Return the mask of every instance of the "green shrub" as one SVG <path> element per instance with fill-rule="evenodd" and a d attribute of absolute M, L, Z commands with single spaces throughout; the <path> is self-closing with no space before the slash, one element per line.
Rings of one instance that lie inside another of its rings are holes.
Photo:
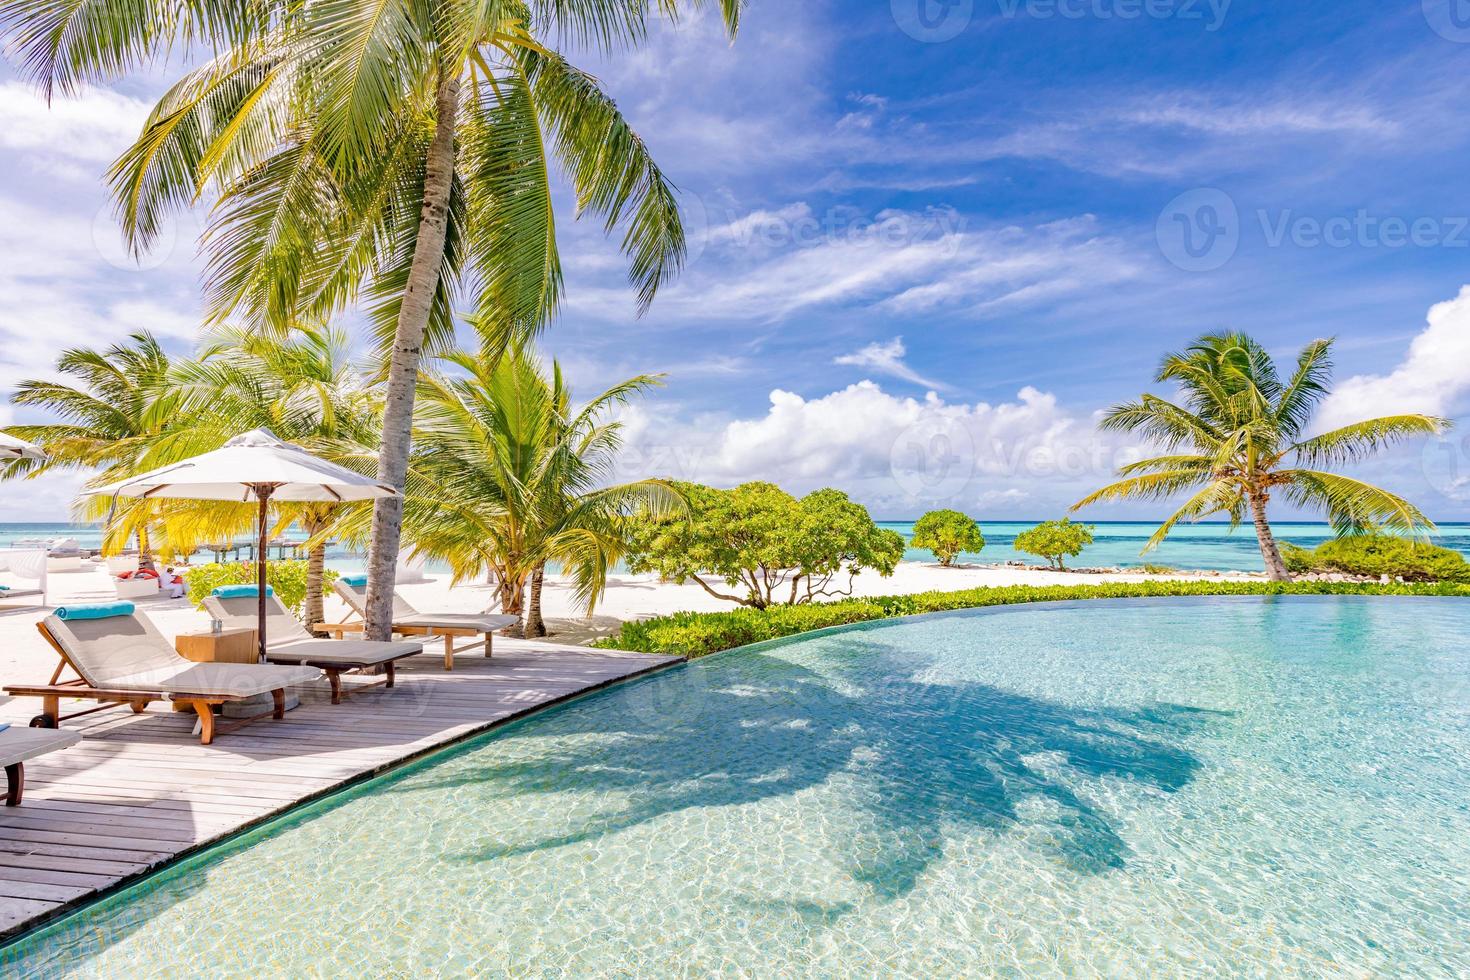
<path fill-rule="evenodd" d="M 253 561 L 191 566 L 183 570 L 188 587 L 188 597 L 196 607 L 200 607 L 213 589 L 223 585 L 252 584 L 256 582 L 256 566 Z M 307 561 L 303 560 L 269 561 L 267 565 L 267 581 L 281 602 L 299 616 L 302 612 L 306 593 Z M 323 569 L 323 588 L 327 589 L 339 574 L 330 569 Z"/>
<path fill-rule="evenodd" d="M 943 566 L 951 566 L 958 555 L 965 552 L 978 553 L 984 548 L 985 540 L 979 526 L 972 518 L 958 511 L 947 509 L 927 512 L 915 524 L 910 546 L 931 550 Z"/>
<path fill-rule="evenodd" d="M 1093 526 L 1073 522 L 1067 518 L 1057 521 L 1048 521 L 1018 535 L 1014 543 L 1015 550 L 1044 558 L 1057 570 L 1064 570 L 1063 558 L 1077 556 L 1085 547 L 1093 542 Z"/>
<path fill-rule="evenodd" d="M 980 587 L 966 590 L 846 600 L 793 607 L 747 608 L 715 613 L 681 613 L 624 624 L 619 633 L 595 643 L 602 648 L 697 657 L 744 645 L 828 627 L 926 613 L 1043 601 L 1154 597 L 1231 595 L 1397 595 L 1470 597 L 1470 586 L 1457 584 L 1405 584 L 1236 581 L 1212 580 L 1208 581 L 1158 581 L 1086 585 Z"/>
<path fill-rule="evenodd" d="M 1311 551 L 1311 571 L 1343 573 L 1376 577 L 1386 575 L 1412 581 L 1470 582 L 1470 565 L 1459 552 L 1449 549 L 1394 535 L 1355 535 L 1328 540 Z"/>
<path fill-rule="evenodd" d="M 1161 575 L 1173 574 L 1180 571 L 1177 567 L 1160 564 L 1150 563 L 1144 563 L 1136 568 L 1136 571 L 1146 574 Z"/>
<path fill-rule="evenodd" d="M 1314 559 L 1312 550 L 1286 542 L 1278 542 L 1278 548 L 1282 558 L 1289 572 L 1294 575 L 1306 574 L 1315 571 Z"/>

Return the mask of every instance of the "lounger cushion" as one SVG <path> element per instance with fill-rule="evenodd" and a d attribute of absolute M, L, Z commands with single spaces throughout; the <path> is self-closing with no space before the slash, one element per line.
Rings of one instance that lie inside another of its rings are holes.
<path fill-rule="evenodd" d="M 9 766 L 74 745 L 83 737 L 77 732 L 57 729 L 23 728 L 12 727 L 0 732 L 0 766 Z"/>
<path fill-rule="evenodd" d="M 313 639 L 310 633 L 281 602 L 278 597 L 268 594 L 266 600 L 266 643 L 268 647 Z M 258 594 L 245 597 L 211 596 L 205 599 L 205 608 L 228 627 L 255 629 L 258 625 Z"/>
<path fill-rule="evenodd" d="M 191 694 L 243 698 L 320 679 L 321 672 L 313 668 L 246 664 L 193 663 L 181 657 L 147 617 L 136 615 L 93 620 L 62 620 L 50 615 L 44 622 L 88 685 L 98 688 L 183 695 Z"/>
<path fill-rule="evenodd" d="M 395 617 L 394 625 L 414 626 L 428 628 L 453 628 L 474 629 L 484 632 L 492 632 L 515 624 L 519 621 L 517 617 L 505 615 L 475 614 L 442 614 L 418 614 L 406 617 Z"/>
<path fill-rule="evenodd" d="M 284 663 L 304 663 L 327 666 L 369 666 L 382 664 L 422 653 L 423 644 L 415 642 L 380 642 L 361 640 L 334 640 L 310 640 L 273 646 L 267 650 L 267 658 L 273 662 Z"/>
<path fill-rule="evenodd" d="M 484 613 L 472 614 L 437 613 L 421 613 L 395 590 L 393 616 L 394 624 L 433 628 L 467 628 L 488 632 L 505 628 L 518 622 L 517 617 Z M 334 583 L 335 592 L 358 614 L 364 616 L 365 588 L 354 587 L 343 578 Z"/>
<path fill-rule="evenodd" d="M 180 666 L 113 679 L 107 686 L 126 691 L 163 691 L 176 698 L 191 694 L 235 698 L 244 698 L 276 690 L 310 683 L 321 678 L 322 672 L 314 667 L 216 663 L 195 663 L 183 661 Z"/>

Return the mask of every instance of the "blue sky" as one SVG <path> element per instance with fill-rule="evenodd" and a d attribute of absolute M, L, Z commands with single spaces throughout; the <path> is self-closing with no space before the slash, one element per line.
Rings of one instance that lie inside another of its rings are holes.
<path fill-rule="evenodd" d="M 1393 410 L 1431 411 L 1461 420 L 1448 443 L 1405 448 L 1359 471 L 1409 495 L 1439 520 L 1470 518 L 1470 293 L 1470 193 L 1463 175 L 1470 129 L 1462 82 L 1470 57 L 1470 23 L 1441 1 L 1273 4 L 1256 0 L 887 0 L 791 4 L 754 0 L 733 46 L 703 17 L 657 32 L 644 49 L 608 58 L 579 54 L 618 99 L 683 194 L 693 247 L 687 272 L 638 320 L 616 249 L 592 223 L 561 216 L 568 305 L 543 344 L 584 392 L 636 372 L 667 371 L 668 387 L 628 412 L 628 475 L 659 474 L 722 484 L 763 477 L 798 491 L 836 484 L 890 518 L 944 503 L 989 519 L 1053 517 L 1140 449 L 1094 430 L 1097 411 L 1145 389 L 1161 354 L 1204 332 L 1233 327 L 1253 333 L 1284 358 L 1315 336 L 1336 336 L 1340 394 L 1324 407 L 1324 423 Z M 197 321 L 196 217 L 181 219 L 175 245 L 134 270 L 117 250 L 100 178 L 175 67 L 47 108 L 9 73 L 0 80 L 0 287 L 9 299 L 0 314 L 0 385 L 46 373 L 59 345 L 100 344 L 147 326 L 186 349 Z M 74 479 L 6 486 L 12 520 L 61 517 Z M 1154 516 L 1157 506 L 1092 510 L 1095 519 Z"/>

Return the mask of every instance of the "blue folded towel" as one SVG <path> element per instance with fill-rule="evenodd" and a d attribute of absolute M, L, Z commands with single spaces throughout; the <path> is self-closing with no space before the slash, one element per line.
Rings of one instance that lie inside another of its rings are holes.
<path fill-rule="evenodd" d="M 2 732 L 12 726 L 8 723 L 0 723 L 0 732 Z"/>
<path fill-rule="evenodd" d="M 341 576 L 339 580 L 350 587 L 357 588 L 361 588 L 366 587 L 368 580 L 368 576 L 364 574 L 362 575 Z"/>
<path fill-rule="evenodd" d="M 7 591 L 11 588 L 10 587 L 6 585 L 0 585 L 0 591 Z"/>
<path fill-rule="evenodd" d="M 255 598 L 259 596 L 258 586 L 241 584 L 216 587 L 211 593 L 212 596 L 222 598 Z M 266 596 L 273 595 L 273 588 L 267 584 L 266 589 Z"/>
<path fill-rule="evenodd" d="M 122 602 L 85 604 L 59 607 L 54 613 L 59 619 L 68 620 L 99 619 L 120 616 L 131 616 L 135 610 L 135 605 L 131 602 Z"/>

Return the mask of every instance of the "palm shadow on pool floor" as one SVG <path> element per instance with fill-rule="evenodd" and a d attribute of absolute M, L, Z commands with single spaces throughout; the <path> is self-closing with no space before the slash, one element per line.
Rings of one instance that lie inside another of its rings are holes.
<path fill-rule="evenodd" d="M 1102 872 L 1124 866 L 1129 848 L 1106 815 L 1074 789 L 1089 780 L 1122 779 L 1171 794 L 1189 783 L 1200 767 L 1200 759 L 1164 740 L 1209 723 L 1214 712 L 1160 703 L 1129 712 L 1082 710 L 980 683 L 928 683 L 913 679 L 913 656 L 866 637 L 844 643 L 844 658 L 817 671 L 765 653 L 741 653 L 624 685 L 551 714 L 507 739 L 535 736 L 538 748 L 505 762 L 507 738 L 392 787 L 392 792 L 419 793 L 483 784 L 499 797 L 564 791 L 605 792 L 627 802 L 619 811 L 588 817 L 570 830 L 457 856 L 459 860 L 480 861 L 577 844 L 685 809 L 737 806 L 798 793 L 839 776 L 856 782 L 848 805 L 860 808 L 861 833 L 828 843 L 850 875 L 884 898 L 905 895 L 943 852 L 947 835 L 974 829 L 1003 831 L 1019 824 L 1024 804 L 1042 802 L 1061 860 L 1081 872 Z"/>

